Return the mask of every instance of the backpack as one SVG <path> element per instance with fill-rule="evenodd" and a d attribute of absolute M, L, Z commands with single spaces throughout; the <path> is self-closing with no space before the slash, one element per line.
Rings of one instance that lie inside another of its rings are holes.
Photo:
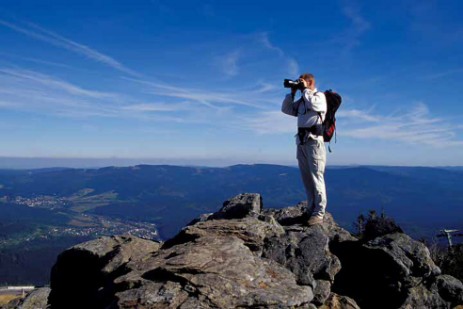
<path fill-rule="evenodd" d="M 323 136 L 325 142 L 330 142 L 333 136 L 335 136 L 335 143 L 336 141 L 336 119 L 335 114 L 340 106 L 342 101 L 342 97 L 337 93 L 329 89 L 324 92 L 326 98 L 327 106 L 327 110 L 325 118 L 323 122 Z M 321 116 L 320 112 L 319 114 L 320 118 Z M 330 146 L 329 151 L 331 152 Z"/>

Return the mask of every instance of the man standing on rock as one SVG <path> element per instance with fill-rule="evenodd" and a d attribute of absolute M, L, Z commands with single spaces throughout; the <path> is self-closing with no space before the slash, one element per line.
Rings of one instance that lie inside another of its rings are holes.
<path fill-rule="evenodd" d="M 310 217 L 307 224 L 310 226 L 323 223 L 327 201 L 324 174 L 326 162 L 326 152 L 323 135 L 323 129 L 322 125 L 327 111 L 327 105 L 325 96 L 323 92 L 318 92 L 315 86 L 315 77 L 311 74 L 307 73 L 300 76 L 300 80 L 303 84 L 301 91 L 303 96 L 295 101 L 294 99 L 298 88 L 295 87 L 291 88 L 291 93 L 286 95 L 281 108 L 282 112 L 289 115 L 297 117 L 298 129 L 298 134 L 296 135 L 297 153 L 297 159 L 303 182 L 307 194 L 308 210 Z"/>

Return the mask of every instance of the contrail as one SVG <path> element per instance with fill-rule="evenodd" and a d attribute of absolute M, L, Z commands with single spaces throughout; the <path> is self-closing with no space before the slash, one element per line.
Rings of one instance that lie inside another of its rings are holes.
<path fill-rule="evenodd" d="M 110 56 L 103 54 L 89 47 L 66 38 L 57 34 L 32 23 L 27 23 L 27 27 L 22 27 L 0 19 L 0 24 L 15 31 L 26 35 L 30 37 L 68 50 L 81 55 L 98 62 L 130 75 L 140 77 L 140 74 L 128 68 Z"/>

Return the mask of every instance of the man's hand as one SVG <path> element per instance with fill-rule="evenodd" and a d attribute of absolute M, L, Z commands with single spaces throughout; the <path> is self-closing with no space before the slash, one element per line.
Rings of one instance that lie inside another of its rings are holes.
<path fill-rule="evenodd" d="M 307 81 L 306 80 L 301 78 L 300 81 L 303 83 L 304 87 L 304 88 L 308 88 L 308 86 L 309 86 Z"/>

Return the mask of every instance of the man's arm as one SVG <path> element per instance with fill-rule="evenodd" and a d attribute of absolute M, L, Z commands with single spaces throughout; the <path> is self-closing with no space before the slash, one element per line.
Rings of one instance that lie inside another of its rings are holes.
<path fill-rule="evenodd" d="M 297 116 L 297 104 L 295 104 L 294 99 L 294 95 L 288 93 L 282 103 L 281 111 L 286 114 L 293 116 Z"/>

